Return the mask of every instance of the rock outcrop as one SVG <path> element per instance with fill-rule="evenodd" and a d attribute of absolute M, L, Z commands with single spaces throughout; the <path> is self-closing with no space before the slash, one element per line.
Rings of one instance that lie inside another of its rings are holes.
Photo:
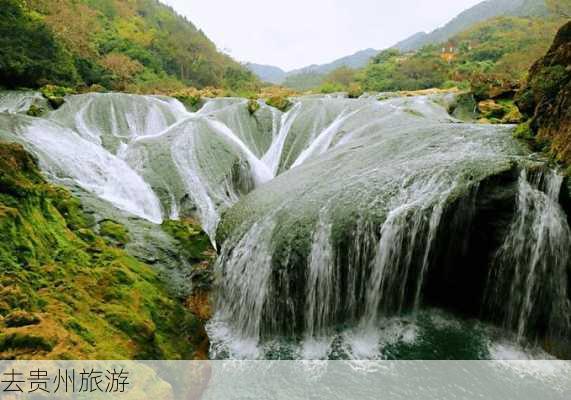
<path fill-rule="evenodd" d="M 571 165 L 571 21 L 563 26 L 557 34 L 551 47 L 546 55 L 535 63 L 530 71 L 528 82 L 516 99 L 517 104 L 521 111 L 531 118 L 529 125 L 531 132 L 537 141 L 546 144 L 549 151 L 557 160 L 567 165 Z"/>

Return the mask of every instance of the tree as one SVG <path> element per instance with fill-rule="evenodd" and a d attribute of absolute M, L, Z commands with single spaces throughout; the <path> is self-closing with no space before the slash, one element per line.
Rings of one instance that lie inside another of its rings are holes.
<path fill-rule="evenodd" d="M 110 53 L 101 60 L 101 65 L 106 69 L 111 72 L 118 88 L 124 88 L 125 84 L 133 80 L 136 74 L 137 74 L 143 70 L 143 66 L 138 62 L 121 53 Z"/>
<path fill-rule="evenodd" d="M 355 70 L 344 66 L 339 68 L 338 68 L 328 74 L 325 78 L 325 82 L 333 84 L 337 84 L 344 87 L 348 87 L 350 83 L 354 82 L 355 76 Z"/>
<path fill-rule="evenodd" d="M 40 18 L 28 13 L 22 1 L 18 0 L 3 0 L 0 9 L 0 84 L 9 87 L 16 87 L 20 86 L 35 87 L 47 82 L 72 85 L 77 83 L 79 79 L 71 56 L 55 38 L 51 31 Z"/>

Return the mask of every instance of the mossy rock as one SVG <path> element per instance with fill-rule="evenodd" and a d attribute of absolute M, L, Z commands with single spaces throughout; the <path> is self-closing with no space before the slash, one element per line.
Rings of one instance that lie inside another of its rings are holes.
<path fill-rule="evenodd" d="M 42 336 L 30 335 L 18 332 L 0 335 L 0 352 L 4 352 L 12 350 L 29 350 L 44 351 L 48 352 L 52 350 L 54 346 L 52 342 Z"/>
<path fill-rule="evenodd" d="M 511 108 L 502 119 L 501 123 L 510 124 L 518 124 L 522 122 L 524 118 L 520 111 L 519 110 L 516 106 L 512 106 Z"/>
<path fill-rule="evenodd" d="M 281 111 L 284 112 L 292 105 L 291 101 L 286 97 L 282 96 L 273 96 L 271 97 L 270 97 L 265 100 L 267 105 L 276 108 Z"/>
<path fill-rule="evenodd" d="M 120 246 L 125 246 L 129 241 L 129 237 L 128 230 L 122 225 L 114 221 L 110 220 L 104 220 L 99 225 L 99 234 L 107 239 L 109 243 L 114 244 Z"/>
<path fill-rule="evenodd" d="M 198 223 L 190 219 L 184 219 L 179 221 L 171 220 L 164 221 L 162 225 L 163 230 L 176 240 L 184 255 L 192 262 L 202 261 L 209 257 L 209 255 L 213 253 L 212 245 L 208 236 L 202 229 Z"/>
<path fill-rule="evenodd" d="M 21 310 L 16 310 L 7 315 L 4 320 L 4 324 L 8 327 L 21 327 L 25 326 L 36 325 L 40 323 L 41 319 L 37 315 Z"/>
<path fill-rule="evenodd" d="M 37 104 L 32 104 L 29 108 L 26 113 L 28 116 L 35 117 L 40 117 L 44 114 L 46 110 L 45 109 L 41 107 L 36 105 Z"/>
<path fill-rule="evenodd" d="M 483 116 L 488 119 L 497 118 L 502 118 L 507 113 L 506 108 L 502 105 L 498 103 L 493 100 L 485 100 L 478 103 L 478 109 Z"/>
<path fill-rule="evenodd" d="M 249 113 L 253 115 L 254 113 L 260 109 L 260 105 L 257 99 L 249 99 L 247 106 Z"/>
<path fill-rule="evenodd" d="M 88 343 L 95 346 L 97 342 L 93 334 L 84 326 L 76 320 L 72 318 L 65 323 L 66 328 L 78 335 Z"/>
<path fill-rule="evenodd" d="M 528 122 L 518 125 L 514 131 L 513 135 L 515 138 L 527 140 L 533 140 L 535 136 L 532 130 L 531 129 L 529 121 Z"/>
<path fill-rule="evenodd" d="M 512 100 L 485 100 L 478 103 L 478 110 L 484 118 L 493 123 L 512 124 L 516 124 L 522 122 L 523 116 Z"/>
<path fill-rule="evenodd" d="M 75 90 L 70 88 L 60 86 L 52 85 L 46 85 L 41 88 L 40 91 L 44 97 L 48 100 L 49 104 L 55 109 L 59 108 L 63 105 L 65 101 L 64 97 L 75 93 Z"/>
<path fill-rule="evenodd" d="M 105 318 L 109 323 L 117 328 L 127 335 L 130 338 L 136 338 L 139 342 L 146 343 L 153 343 L 156 336 L 156 328 L 151 321 L 141 319 L 129 312 L 124 310 L 113 310 L 105 313 Z M 153 348 L 151 352 L 155 352 L 157 350 Z"/>

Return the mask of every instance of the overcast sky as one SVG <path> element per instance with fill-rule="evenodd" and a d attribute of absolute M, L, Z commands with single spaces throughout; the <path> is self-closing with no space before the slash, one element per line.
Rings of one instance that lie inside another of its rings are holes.
<path fill-rule="evenodd" d="M 419 31 L 429 31 L 442 25 L 459 13 L 483 0 L 161 0 L 188 18 L 222 49 L 239 61 L 274 65 L 288 70 L 312 64 L 322 64 L 367 48 L 383 49 Z"/>

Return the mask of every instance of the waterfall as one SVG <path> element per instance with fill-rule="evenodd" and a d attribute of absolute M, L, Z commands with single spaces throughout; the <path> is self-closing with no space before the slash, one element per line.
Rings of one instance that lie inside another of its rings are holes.
<path fill-rule="evenodd" d="M 312 247 L 308 262 L 308 276 L 305 296 L 307 307 L 307 314 L 305 319 L 306 327 L 306 332 L 309 337 L 313 337 L 326 333 L 326 329 L 330 327 L 332 318 L 336 314 L 340 304 L 336 301 L 335 296 L 338 292 L 337 287 L 339 280 L 335 270 L 334 254 L 331 240 L 332 224 L 328 222 L 326 215 L 321 215 L 312 238 Z"/>
<path fill-rule="evenodd" d="M 120 209 L 132 214 L 156 223 L 162 223 L 162 216 L 161 205 L 157 197 L 148 184 L 122 160 L 111 154 L 101 147 L 84 139 L 75 132 L 60 125 L 47 120 L 17 116 L 7 118 L 0 113 L 0 125 L 5 129 L 18 134 L 17 138 L 29 146 L 31 150 L 39 156 L 42 168 L 55 179 L 64 183 L 71 183 L 95 194 Z"/>
<path fill-rule="evenodd" d="M 347 113 L 343 112 L 324 130 L 314 139 L 309 147 L 302 152 L 292 165 L 292 168 L 302 164 L 307 160 L 323 153 L 330 147 L 335 134 L 338 132 L 344 122 L 352 116 L 356 114 L 359 110 L 357 110 Z"/>
<path fill-rule="evenodd" d="M 285 141 L 294 121 L 295 121 L 301 109 L 301 103 L 298 103 L 290 110 L 282 115 L 277 135 L 273 135 L 273 140 L 271 145 L 267 152 L 263 157 L 262 160 L 268 167 L 274 176 L 278 173 L 279 167 Z"/>
<path fill-rule="evenodd" d="M 365 306 L 365 323 L 374 324 L 378 317 L 384 315 L 392 313 L 401 313 L 406 305 L 407 285 L 412 274 L 416 272 L 416 276 L 412 279 L 414 283 L 412 291 L 414 295 L 413 309 L 418 309 L 425 275 L 429 266 L 429 259 L 436 233 L 441 221 L 442 214 L 448 195 L 453 187 L 445 187 L 435 179 L 420 188 L 424 195 L 414 199 L 411 203 L 405 203 L 390 212 L 386 221 L 382 226 L 376 255 L 373 261 L 372 275 L 368 283 Z M 427 202 L 426 195 L 438 198 Z M 418 265 L 417 271 L 413 271 L 415 261 Z"/>
<path fill-rule="evenodd" d="M 216 314 L 210 329 L 215 348 L 222 348 L 217 338 L 234 338 L 250 349 L 277 338 L 303 341 L 314 350 L 336 345 L 339 337 L 363 338 L 360 349 L 376 347 L 381 327 L 389 318 L 421 315 L 428 307 L 444 307 L 456 312 L 454 301 L 481 308 L 483 319 L 495 321 L 521 337 L 568 337 L 571 325 L 569 254 L 571 232 L 559 200 L 563 177 L 529 158 L 529 151 L 512 137 L 513 127 L 460 124 L 447 114 L 442 96 L 428 96 L 378 101 L 373 97 L 352 100 L 340 97 L 309 96 L 297 98 L 286 113 L 264 104 L 252 115 L 244 99 L 208 99 L 198 112 L 188 112 L 180 102 L 165 97 L 116 94 L 69 95 L 61 108 L 37 119 L 24 115 L 29 105 L 42 100 L 37 93 L 1 93 L 0 97 L 0 138 L 21 142 L 39 157 L 40 164 L 52 180 L 88 191 L 124 213 L 160 224 L 164 218 L 196 217 L 221 252 L 214 268 L 217 276 Z M 467 308 L 460 311 L 472 316 L 477 312 Z"/>
<path fill-rule="evenodd" d="M 538 329 L 554 335 L 569 334 L 571 302 L 568 291 L 568 281 L 570 264 L 569 251 L 571 247 L 571 232 L 564 213 L 559 204 L 559 198 L 563 177 L 554 171 L 544 172 L 540 171 L 530 172 L 523 170 L 519 179 L 516 215 L 500 248 L 495 256 L 489 278 L 487 299 L 488 305 L 501 320 L 506 327 L 514 330 L 520 339 L 529 334 L 537 334 Z"/>
<path fill-rule="evenodd" d="M 217 266 L 222 275 L 221 284 L 218 290 L 220 298 L 219 302 L 220 306 L 217 318 L 222 319 L 231 318 L 237 322 L 237 330 L 240 336 L 247 338 L 257 338 L 262 328 L 262 321 L 264 309 L 267 305 L 267 293 L 269 289 L 268 282 L 271 276 L 270 269 L 266 267 L 271 263 L 271 238 L 275 225 L 270 217 L 255 224 L 235 245 L 230 252 L 226 246 L 222 251 L 217 262 Z"/>

